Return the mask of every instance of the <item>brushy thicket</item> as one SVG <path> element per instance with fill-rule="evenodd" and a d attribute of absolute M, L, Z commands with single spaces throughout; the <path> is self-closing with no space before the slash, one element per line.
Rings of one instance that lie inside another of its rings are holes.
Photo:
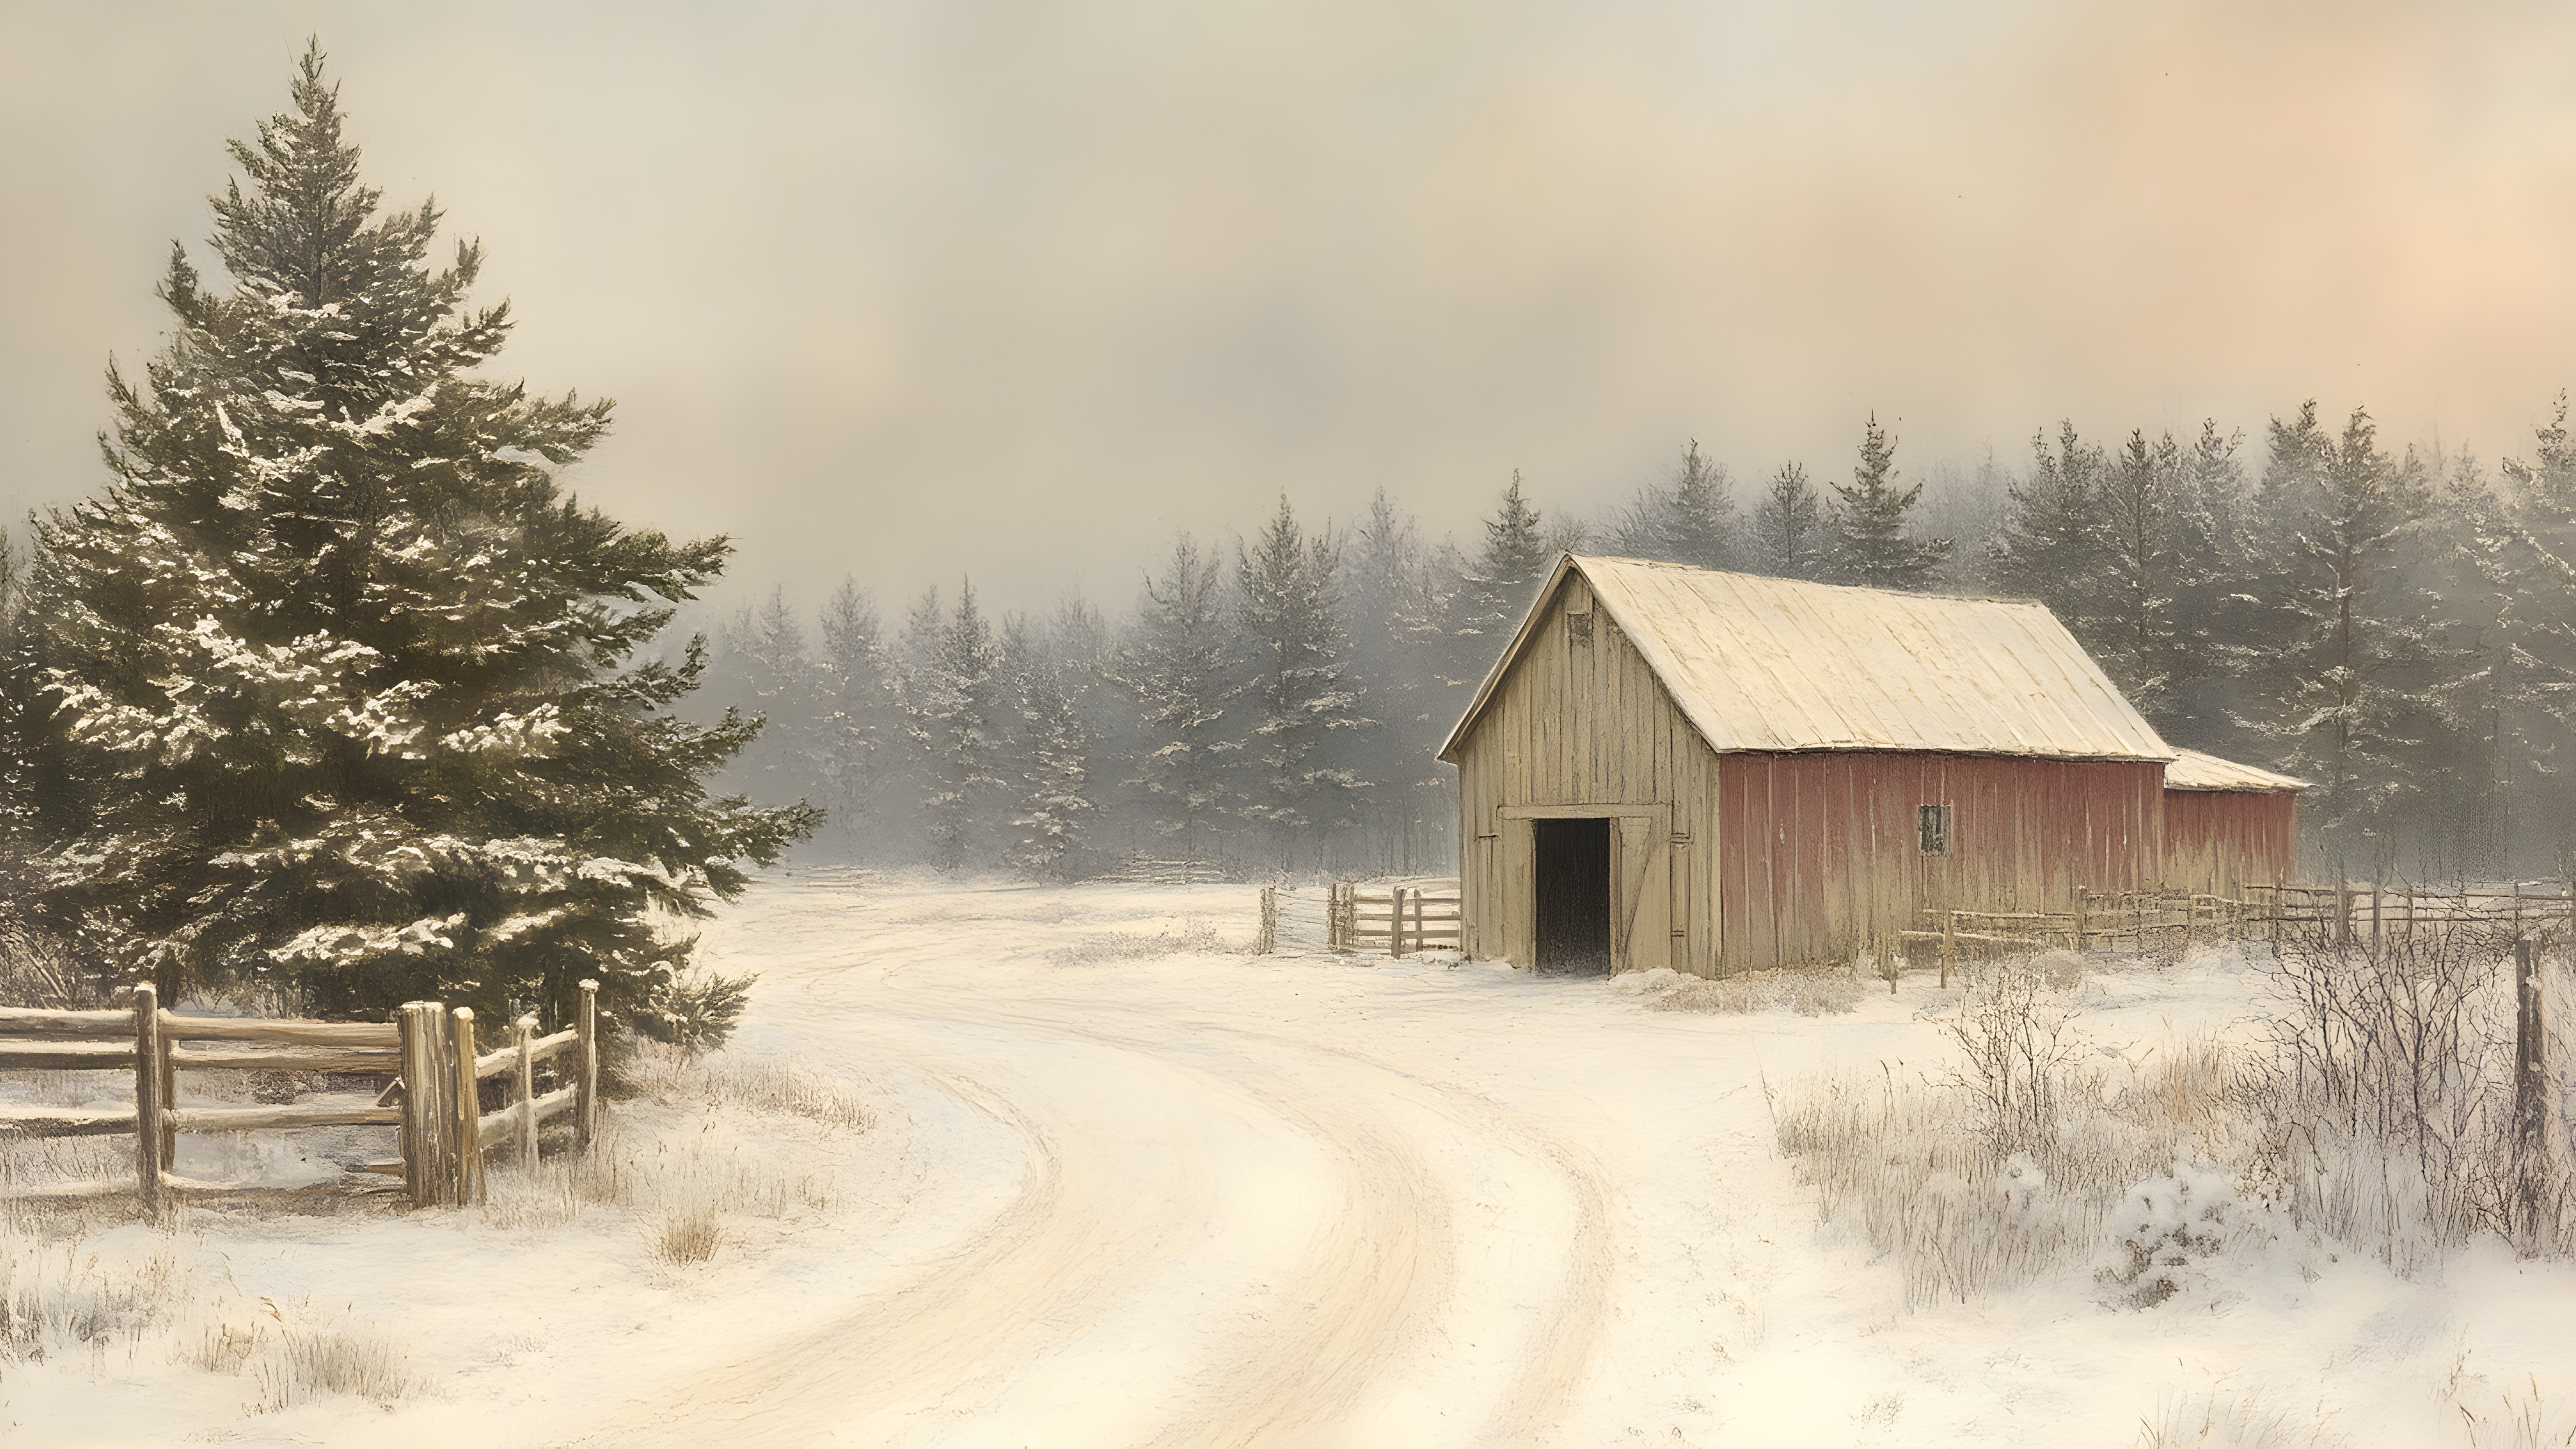
<path fill-rule="evenodd" d="M 2408 939 L 2295 941 L 2259 968 L 2265 989 L 2256 1041 L 2184 1040 L 2131 1057 L 2103 1053 L 2079 1030 L 2062 964 L 2019 957 L 1978 967 L 1937 1024 L 1959 1053 L 1955 1068 L 1934 1078 L 1824 1081 L 1774 1098 L 1779 1147 L 1819 1195 L 1821 1211 L 1899 1262 L 1910 1305 L 1959 1300 L 2089 1268 L 2117 1300 L 2142 1308 L 2219 1283 L 2213 1265 L 2248 1251 L 2326 1256 L 2337 1243 L 2408 1275 L 2427 1269 L 2480 1233 L 2500 1234 L 2526 1253 L 2564 1255 L 2576 1241 L 2565 1151 L 2518 1161 L 2511 1132 L 2513 1004 L 2509 952 L 2492 935 L 2426 932 Z"/>

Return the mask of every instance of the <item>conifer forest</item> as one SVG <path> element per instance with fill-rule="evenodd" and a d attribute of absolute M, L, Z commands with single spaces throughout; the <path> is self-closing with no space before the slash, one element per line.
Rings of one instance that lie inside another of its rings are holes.
<path fill-rule="evenodd" d="M 1605 512 L 1552 507 L 1540 485 L 1513 474 L 1482 518 L 1422 518 L 1383 490 L 1357 519 L 1302 514 L 1290 498 L 1231 538 L 1180 537 L 1131 594 L 994 617 L 971 580 L 897 599 L 847 579 L 815 613 L 791 607 L 787 588 L 713 621 L 706 699 L 767 720 L 727 778 L 756 799 L 815 801 L 829 820 L 806 851 L 815 857 L 1077 878 L 1147 865 L 1211 876 L 1440 872 L 1454 862 L 1453 784 L 1435 754 L 1562 549 L 1876 587 L 2034 598 L 2051 607 L 2171 743 L 2283 770 L 2313 783 L 2300 808 L 2310 871 L 2321 878 L 2435 881 L 2568 873 L 2576 864 L 2576 451 L 2564 393 L 2539 400 L 2532 438 L 2500 459 L 2384 437 L 2367 409 L 2302 401 L 2250 428 L 2213 418 L 2193 432 L 2084 437 L 2067 423 L 2036 430 L 2023 455 L 1914 463 L 1875 415 L 1859 421 L 1851 455 L 1735 466 L 1708 439 L 1684 442 L 1669 469 Z"/>

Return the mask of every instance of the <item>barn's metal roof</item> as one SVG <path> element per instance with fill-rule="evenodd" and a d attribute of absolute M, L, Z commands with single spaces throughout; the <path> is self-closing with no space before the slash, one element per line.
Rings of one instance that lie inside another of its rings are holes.
<path fill-rule="evenodd" d="M 2197 751 L 2180 750 L 2165 772 L 2165 789 L 2172 790 L 2287 793 L 2310 788 L 2310 782 Z"/>
<path fill-rule="evenodd" d="M 1662 680 L 1675 702 L 1717 752 L 1887 750 L 2164 762 L 2177 756 L 2048 610 L 2035 602 L 1936 596 L 1785 580 L 1630 559 L 1565 555 L 1510 648 L 1505 650 L 1440 753 L 1450 759 L 1572 571 L 1588 579 L 1599 604 Z"/>

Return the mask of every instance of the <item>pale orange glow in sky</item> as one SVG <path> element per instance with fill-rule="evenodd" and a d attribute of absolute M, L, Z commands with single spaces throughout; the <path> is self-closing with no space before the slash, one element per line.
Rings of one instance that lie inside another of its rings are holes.
<path fill-rule="evenodd" d="M 1516 466 L 1543 504 L 1598 510 L 1663 469 L 1691 435 L 1748 481 L 1787 458 L 1845 471 L 1865 412 L 1899 420 L 1901 465 L 2023 455 L 2030 432 L 2064 415 L 2088 433 L 2262 422 L 2313 394 L 2333 414 L 2367 403 L 2392 438 L 2515 453 L 2576 362 L 2576 12 L 2545 6 L 1902 4 L 1360 4 L 1020 6 L 917 0 L 880 6 L 391 7 L 327 5 L 13 6 L 0 16 L 0 109 L 10 136 L 0 368 L 0 480 L 13 513 L 95 489 L 104 363 L 147 356 L 163 324 L 149 292 L 170 239 L 199 240 L 230 137 L 283 105 L 291 56 L 320 33 L 376 180 L 397 203 L 431 192 L 491 253 L 485 295 L 513 297 L 522 326 L 507 361 L 536 386 L 619 397 L 619 433 L 571 481 L 630 521 L 737 537 L 743 588 L 781 578 L 808 599 L 851 571 L 889 603 L 966 570 L 1004 604 L 1037 607 L 1074 585 L 1121 605 L 1171 530 L 1249 527 L 1282 489 L 1308 511 L 1347 519 L 1384 485 L 1442 530 L 1465 530 Z"/>

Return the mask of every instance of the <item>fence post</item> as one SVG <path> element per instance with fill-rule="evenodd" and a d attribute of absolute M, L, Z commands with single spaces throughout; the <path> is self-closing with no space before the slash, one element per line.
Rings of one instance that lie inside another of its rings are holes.
<path fill-rule="evenodd" d="M 1402 923 L 1405 887 L 1395 885 L 1390 892 L 1389 951 L 1390 957 L 1400 957 L 1403 953 Z"/>
<path fill-rule="evenodd" d="M 136 1057 L 137 1172 L 142 1214 L 149 1221 L 161 1216 L 165 1192 L 162 1164 L 163 1102 L 160 1077 L 164 1062 L 156 986 L 146 981 L 132 987 Z"/>
<path fill-rule="evenodd" d="M 2546 1186 L 2549 1145 L 2545 1034 L 2538 943 L 2531 935 L 2516 940 L 2515 1152 L 2518 1188 L 2526 1227 L 2537 1227 Z"/>
<path fill-rule="evenodd" d="M 406 1188 L 415 1207 L 435 1206 L 445 1199 L 444 1140 L 452 1115 L 446 1104 L 445 1008 L 436 1001 L 415 1001 L 403 1005 L 397 1013 L 403 1093 L 400 1135 Z"/>
<path fill-rule="evenodd" d="M 1940 984 L 1943 989 L 1949 989 L 1957 955 L 1956 930 L 1956 909 L 1945 909 L 1942 913 L 1941 973 Z"/>
<path fill-rule="evenodd" d="M 2337 918 L 2333 941 L 2339 946 L 2349 944 L 2352 938 L 2352 890 L 2349 882 L 2340 879 L 2336 888 Z"/>
<path fill-rule="evenodd" d="M 2375 881 L 2371 893 L 2371 935 L 2374 946 L 2381 941 L 2383 933 L 2383 887 Z"/>
<path fill-rule="evenodd" d="M 524 1014 L 515 1023 L 520 1163 L 524 1170 L 533 1172 L 538 1164 L 538 1122 L 535 1104 L 533 1043 L 538 1019 L 532 1014 Z"/>
<path fill-rule="evenodd" d="M 476 1045 L 473 1010 L 467 1006 L 452 1010 L 454 1115 L 453 1155 L 449 1163 L 454 1200 L 460 1205 L 480 1203 L 482 1171 L 479 1132 L 480 1113 L 478 1080 L 475 1074 Z"/>
<path fill-rule="evenodd" d="M 1276 942 L 1277 914 L 1276 886 L 1266 885 L 1261 888 L 1259 932 L 1255 954 L 1265 955 L 1274 953 Z"/>
<path fill-rule="evenodd" d="M 2284 917 L 2287 907 L 2285 892 L 2279 884 L 2270 887 L 2270 902 L 2268 920 L 2268 931 L 2271 954 L 2277 959 L 2282 952 Z"/>
<path fill-rule="evenodd" d="M 575 1080 L 575 1126 L 577 1147 L 586 1154 L 595 1141 L 598 1077 L 597 1025 L 597 980 L 584 980 L 579 983 L 580 999 L 575 1020 L 578 1058 Z"/>

